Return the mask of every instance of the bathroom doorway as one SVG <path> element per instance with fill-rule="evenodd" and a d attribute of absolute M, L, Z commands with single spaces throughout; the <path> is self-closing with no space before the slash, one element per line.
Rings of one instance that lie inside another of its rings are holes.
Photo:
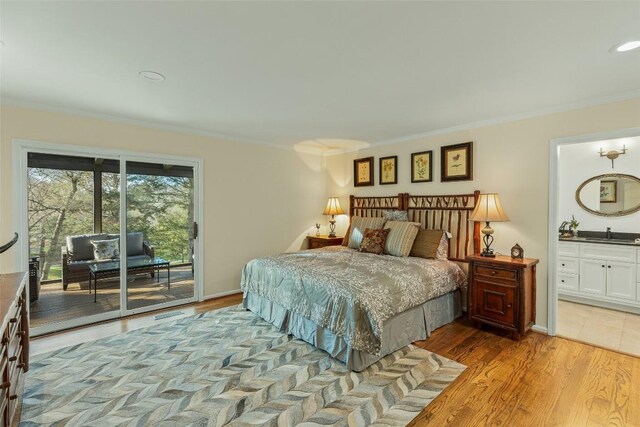
<path fill-rule="evenodd" d="M 550 159 L 549 270 L 549 335 L 556 335 L 640 357 L 640 129 L 635 128 L 613 132 L 560 139 L 551 142 Z"/>

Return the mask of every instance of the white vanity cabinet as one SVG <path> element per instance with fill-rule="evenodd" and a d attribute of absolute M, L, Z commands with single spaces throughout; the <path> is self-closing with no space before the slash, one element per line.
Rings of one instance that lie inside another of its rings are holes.
<path fill-rule="evenodd" d="M 640 308 L 640 250 L 634 247 L 629 247 L 621 245 L 565 242 L 559 242 L 556 264 L 556 280 L 560 296 L 571 297 L 576 300 L 588 300 L 592 303 L 599 301 L 610 304 Z"/>

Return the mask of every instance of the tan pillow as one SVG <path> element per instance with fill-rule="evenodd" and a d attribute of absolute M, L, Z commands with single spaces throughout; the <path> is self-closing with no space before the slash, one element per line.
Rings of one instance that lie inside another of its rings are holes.
<path fill-rule="evenodd" d="M 355 216 L 351 218 L 351 224 L 349 230 L 348 248 L 359 249 L 365 229 L 382 229 L 387 219 L 376 217 L 361 217 Z"/>
<path fill-rule="evenodd" d="M 410 256 L 431 259 L 436 259 L 438 255 L 438 249 L 443 239 L 444 234 L 443 230 L 430 230 L 420 229 L 417 234 L 410 252 Z"/>
<path fill-rule="evenodd" d="M 385 229 L 390 229 L 390 231 L 385 244 L 384 253 L 390 255 L 401 257 L 409 256 L 413 244 L 420 227 L 420 223 L 401 221 L 387 221 L 385 225 Z"/>

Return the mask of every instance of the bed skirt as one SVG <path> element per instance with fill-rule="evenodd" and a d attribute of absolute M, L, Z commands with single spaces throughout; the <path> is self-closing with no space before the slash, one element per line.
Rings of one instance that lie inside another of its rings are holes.
<path fill-rule="evenodd" d="M 384 322 L 381 340 L 382 348 L 380 355 L 374 355 L 351 348 L 342 337 L 337 335 L 325 328 L 317 325 L 307 318 L 284 308 L 280 305 L 248 292 L 244 294 L 243 306 L 279 328 L 281 332 L 289 334 L 301 339 L 328 353 L 333 357 L 345 363 L 348 368 L 354 371 L 361 371 L 386 355 L 413 342 L 428 338 L 433 330 L 451 322 L 462 314 L 461 296 L 460 289 L 438 297 L 398 314 Z"/>

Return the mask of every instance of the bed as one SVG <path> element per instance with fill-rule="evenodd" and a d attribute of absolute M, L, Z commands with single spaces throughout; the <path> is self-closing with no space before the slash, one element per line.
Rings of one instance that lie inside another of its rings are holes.
<path fill-rule="evenodd" d="M 244 295 L 242 305 L 283 331 L 326 351 L 333 357 L 344 362 L 350 370 L 361 371 L 386 355 L 415 341 L 426 339 L 434 329 L 451 322 L 461 315 L 466 287 L 466 276 L 463 270 L 466 255 L 479 250 L 479 225 L 468 220 L 479 195 L 477 191 L 472 194 L 437 196 L 415 196 L 404 193 L 387 197 L 350 197 L 350 216 L 369 217 L 381 217 L 384 210 L 406 210 L 410 222 L 419 222 L 423 228 L 445 230 L 451 234 L 448 247 L 448 260 L 368 254 L 343 246 L 336 246 L 260 258 L 250 261 L 243 270 L 241 285 Z"/>

